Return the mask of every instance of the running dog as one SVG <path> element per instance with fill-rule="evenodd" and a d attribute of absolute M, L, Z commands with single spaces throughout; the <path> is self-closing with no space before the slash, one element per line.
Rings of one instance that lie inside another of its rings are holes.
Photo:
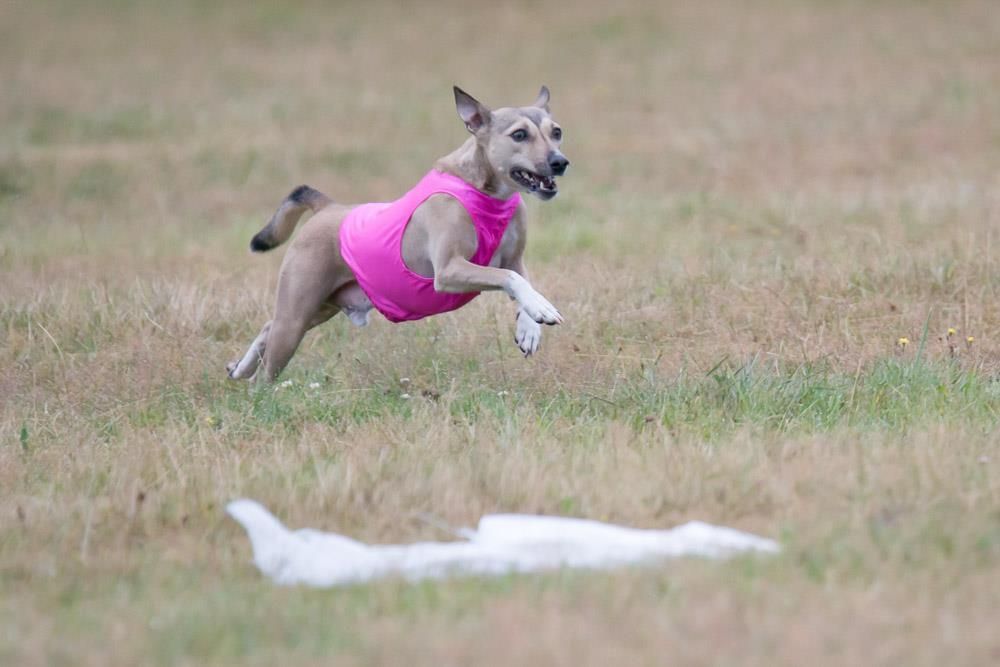
<path fill-rule="evenodd" d="M 280 270 L 273 318 L 265 324 L 244 355 L 226 366 L 230 378 L 274 380 L 290 360 L 306 332 L 342 311 L 358 326 L 366 325 L 373 307 L 393 323 L 414 320 L 460 308 L 484 290 L 504 290 L 517 305 L 514 341 L 526 357 L 537 351 L 541 340 L 541 324 L 554 325 L 564 321 L 558 310 L 529 283 L 523 261 L 526 238 L 526 209 L 519 193 L 529 193 L 545 201 L 557 196 L 556 177 L 564 174 L 570 163 L 560 150 L 562 131 L 549 112 L 549 91 L 544 85 L 532 106 L 490 109 L 456 86 L 454 92 L 457 112 L 471 135 L 460 148 L 440 159 L 415 187 L 393 203 L 340 205 L 308 185 L 295 188 L 282 202 L 268 224 L 250 241 L 253 252 L 266 252 L 288 240 L 301 216 L 308 210 L 314 214 L 290 247 Z"/>

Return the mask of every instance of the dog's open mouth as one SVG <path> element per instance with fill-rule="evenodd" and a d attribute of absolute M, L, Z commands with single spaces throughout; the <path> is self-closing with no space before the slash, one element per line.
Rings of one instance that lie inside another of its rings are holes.
<path fill-rule="evenodd" d="M 543 176 L 525 169 L 518 168 L 510 172 L 511 178 L 516 182 L 534 193 L 551 196 L 558 192 L 558 187 L 554 178 Z"/>

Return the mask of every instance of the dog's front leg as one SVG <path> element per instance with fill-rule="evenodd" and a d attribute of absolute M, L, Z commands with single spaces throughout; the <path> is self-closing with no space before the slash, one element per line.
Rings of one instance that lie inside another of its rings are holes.
<path fill-rule="evenodd" d="M 541 342 L 542 334 L 542 326 L 529 316 L 522 306 L 518 304 L 515 320 L 515 332 L 514 341 L 526 358 L 538 351 Z M 529 280 L 522 259 L 519 255 L 509 264 L 509 268 L 526 280 Z"/>
<path fill-rule="evenodd" d="M 499 268 L 479 266 L 459 257 L 453 257 L 440 267 L 435 266 L 435 290 L 442 292 L 458 293 L 489 290 L 502 290 L 518 303 L 522 311 L 535 323 L 551 325 L 562 323 L 563 319 L 557 309 L 543 296 L 534 289 L 526 279 L 512 270 Z"/>
<path fill-rule="evenodd" d="M 516 314 L 516 321 L 514 341 L 526 358 L 535 353 L 539 348 L 542 336 L 541 325 L 532 319 L 523 308 L 519 307 Z"/>

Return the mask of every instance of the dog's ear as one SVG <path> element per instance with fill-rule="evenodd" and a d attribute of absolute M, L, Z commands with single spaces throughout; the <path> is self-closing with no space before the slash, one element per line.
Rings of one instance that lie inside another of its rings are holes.
<path fill-rule="evenodd" d="M 483 127 L 488 125 L 491 118 L 491 111 L 484 105 L 458 87 L 453 86 L 457 111 L 470 133 L 476 134 Z"/>
<path fill-rule="evenodd" d="M 543 109 L 547 112 L 549 111 L 549 106 L 550 92 L 546 85 L 542 85 L 536 100 L 535 101 L 532 106 Z"/>

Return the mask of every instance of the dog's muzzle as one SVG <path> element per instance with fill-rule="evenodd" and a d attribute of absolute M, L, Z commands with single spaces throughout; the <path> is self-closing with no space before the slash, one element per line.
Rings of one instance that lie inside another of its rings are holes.
<path fill-rule="evenodd" d="M 554 178 L 564 175 L 566 170 L 570 163 L 563 154 L 554 150 L 549 156 L 546 164 L 540 165 L 538 172 L 523 168 L 518 168 L 511 170 L 510 175 L 514 181 L 532 193 L 544 200 L 552 199 L 558 192 L 558 186 Z"/>
<path fill-rule="evenodd" d="M 545 198 L 549 198 L 558 192 L 558 187 L 553 176 L 543 176 L 535 172 L 521 168 L 511 170 L 510 174 L 511 178 L 517 183 L 533 193 Z"/>
<path fill-rule="evenodd" d="M 560 176 L 564 175 L 566 170 L 570 163 L 566 157 L 557 151 L 556 151 L 549 155 L 548 163 L 553 175 L 556 176 Z"/>

